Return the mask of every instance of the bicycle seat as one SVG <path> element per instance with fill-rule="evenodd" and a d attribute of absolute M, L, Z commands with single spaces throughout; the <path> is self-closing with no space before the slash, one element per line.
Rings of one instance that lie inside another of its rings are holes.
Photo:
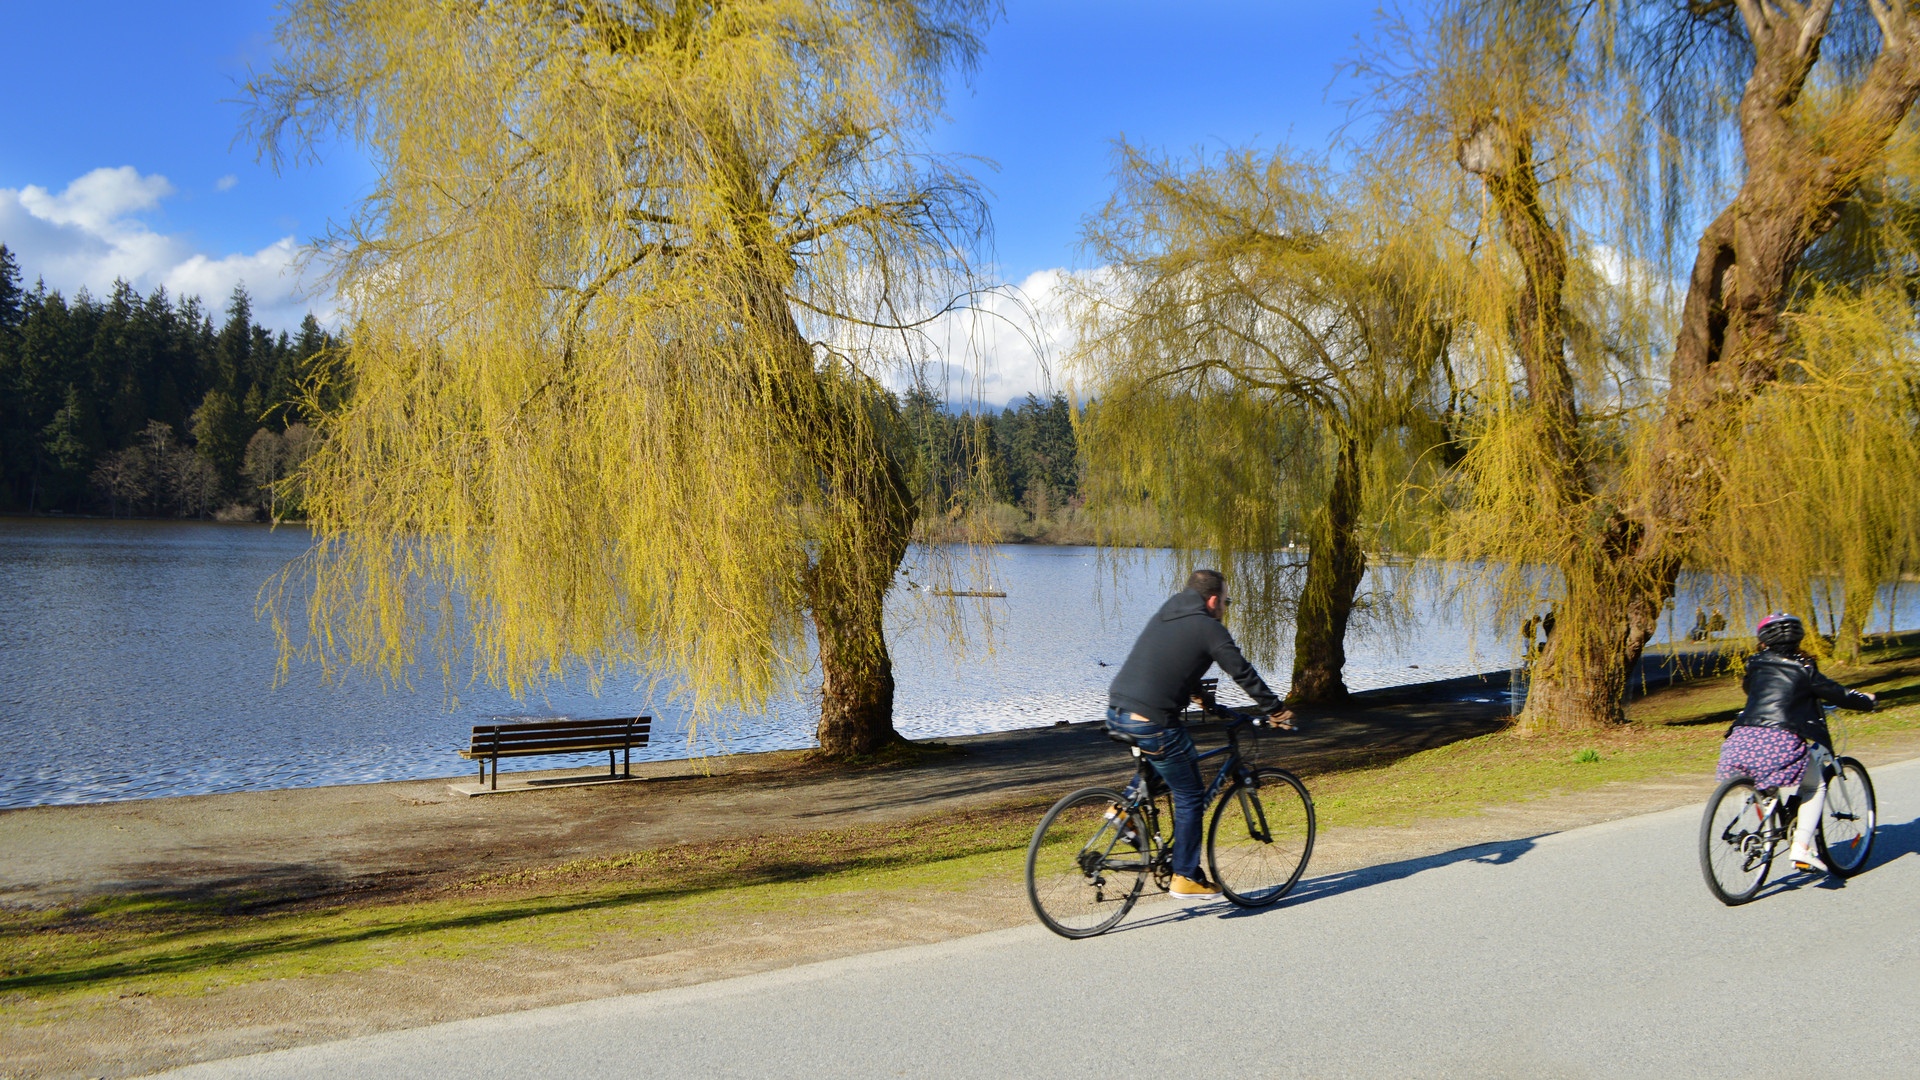
<path fill-rule="evenodd" d="M 1116 742 L 1131 746 L 1139 746 L 1139 740 L 1136 736 L 1116 731 L 1103 725 L 1102 729 L 1108 738 Z"/>

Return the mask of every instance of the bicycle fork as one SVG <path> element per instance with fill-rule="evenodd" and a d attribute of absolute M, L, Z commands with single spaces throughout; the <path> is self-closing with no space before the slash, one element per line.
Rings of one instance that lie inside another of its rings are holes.
<path fill-rule="evenodd" d="M 1247 823 L 1249 835 L 1255 840 L 1265 845 L 1273 842 L 1264 813 L 1264 806 L 1258 798 L 1250 796 L 1250 792 L 1257 792 L 1257 788 L 1252 788 L 1251 782 L 1236 787 L 1236 795 Z"/>

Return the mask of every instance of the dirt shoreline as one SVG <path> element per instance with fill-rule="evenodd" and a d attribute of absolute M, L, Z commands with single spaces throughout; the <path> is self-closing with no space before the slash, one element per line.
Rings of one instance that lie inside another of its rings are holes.
<path fill-rule="evenodd" d="M 0 810 L 0 907 L 48 908 L 103 895 L 158 892 L 212 898 L 242 890 L 309 899 L 336 893 L 398 894 L 470 877 L 582 858 L 741 836 L 903 820 L 952 807 L 972 807 L 1064 793 L 1080 785 L 1123 778 L 1132 768 L 1122 748 L 1104 738 L 1092 721 L 944 739 L 966 754 L 909 768 L 848 769 L 805 765 L 799 750 L 637 763 L 638 783 L 530 791 L 471 798 L 449 792 L 449 784 L 472 782 L 471 771 L 427 779 Z M 1377 762 L 1497 730 L 1508 721 L 1507 671 L 1358 692 L 1341 706 L 1302 709 L 1306 729 L 1301 735 L 1267 737 L 1270 752 L 1300 773 Z M 1716 653 L 1649 654 L 1635 683 L 1644 692 L 1712 661 Z M 593 774 L 591 761 L 581 769 L 507 773 L 514 780 Z M 466 767 L 449 753 L 449 769 Z"/>
<path fill-rule="evenodd" d="M 471 798 L 448 790 L 472 776 L 0 810 L 0 906 L 47 908 L 103 895 L 162 892 L 211 898 L 242 890 L 311 898 L 341 892 L 373 895 L 411 891 L 489 872 L 510 871 L 575 859 L 748 835 L 883 822 L 1052 794 L 1126 775 L 1132 767 L 1124 752 L 1089 722 L 944 739 L 966 754 L 909 768 L 864 770 L 809 766 L 793 751 L 634 764 L 638 783 L 551 789 Z M 1504 673 L 1359 693 L 1339 711 L 1307 710 L 1308 732 L 1270 740 L 1272 752 L 1298 769 L 1314 770 L 1370 759 L 1385 760 L 1498 729 L 1505 722 Z M 515 779 L 591 774 L 586 768 L 512 774 Z"/>

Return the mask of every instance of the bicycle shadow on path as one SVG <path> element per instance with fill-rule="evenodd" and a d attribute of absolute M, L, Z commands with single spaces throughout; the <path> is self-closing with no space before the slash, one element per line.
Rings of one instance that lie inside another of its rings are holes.
<path fill-rule="evenodd" d="M 1467 862 L 1500 865 L 1510 864 L 1537 846 L 1537 841 L 1554 833 L 1546 832 L 1522 838 L 1476 844 L 1436 854 L 1337 872 L 1305 880 L 1279 902 L 1261 908 L 1243 908 L 1221 901 L 1177 909 L 1116 927 L 1110 934 L 1204 918 L 1234 919 L 1257 916 L 1407 878 L 1424 871 Z M 1915 840 L 1920 843 L 1920 828 L 1916 828 Z"/>
<path fill-rule="evenodd" d="M 1920 817 L 1898 825 L 1880 825 L 1875 829 L 1872 849 L 1867 864 L 1855 877 L 1866 877 L 1886 865 L 1910 855 L 1920 855 Z M 1786 874 L 1773 880 L 1752 899 L 1756 901 L 1785 893 L 1792 893 L 1804 888 L 1813 888 L 1834 891 L 1845 889 L 1849 880 L 1832 875 L 1794 869 L 1784 854 L 1776 856 L 1777 864 L 1786 866 Z"/>

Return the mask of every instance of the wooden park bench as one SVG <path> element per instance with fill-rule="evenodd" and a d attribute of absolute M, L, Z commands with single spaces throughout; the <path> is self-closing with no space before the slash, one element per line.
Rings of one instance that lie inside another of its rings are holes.
<path fill-rule="evenodd" d="M 652 717 L 640 717 L 584 720 L 560 717 L 491 718 L 493 722 L 473 725 L 470 747 L 459 752 L 463 758 L 479 761 L 479 781 L 488 784 L 488 765 L 491 761 L 493 774 L 490 790 L 498 790 L 499 759 L 505 757 L 538 756 L 569 753 L 607 751 L 609 758 L 609 772 L 606 780 L 631 779 L 630 749 L 648 744 Z M 622 755 L 622 771 L 615 772 L 615 753 Z M 606 782 L 595 778 L 592 782 Z"/>

